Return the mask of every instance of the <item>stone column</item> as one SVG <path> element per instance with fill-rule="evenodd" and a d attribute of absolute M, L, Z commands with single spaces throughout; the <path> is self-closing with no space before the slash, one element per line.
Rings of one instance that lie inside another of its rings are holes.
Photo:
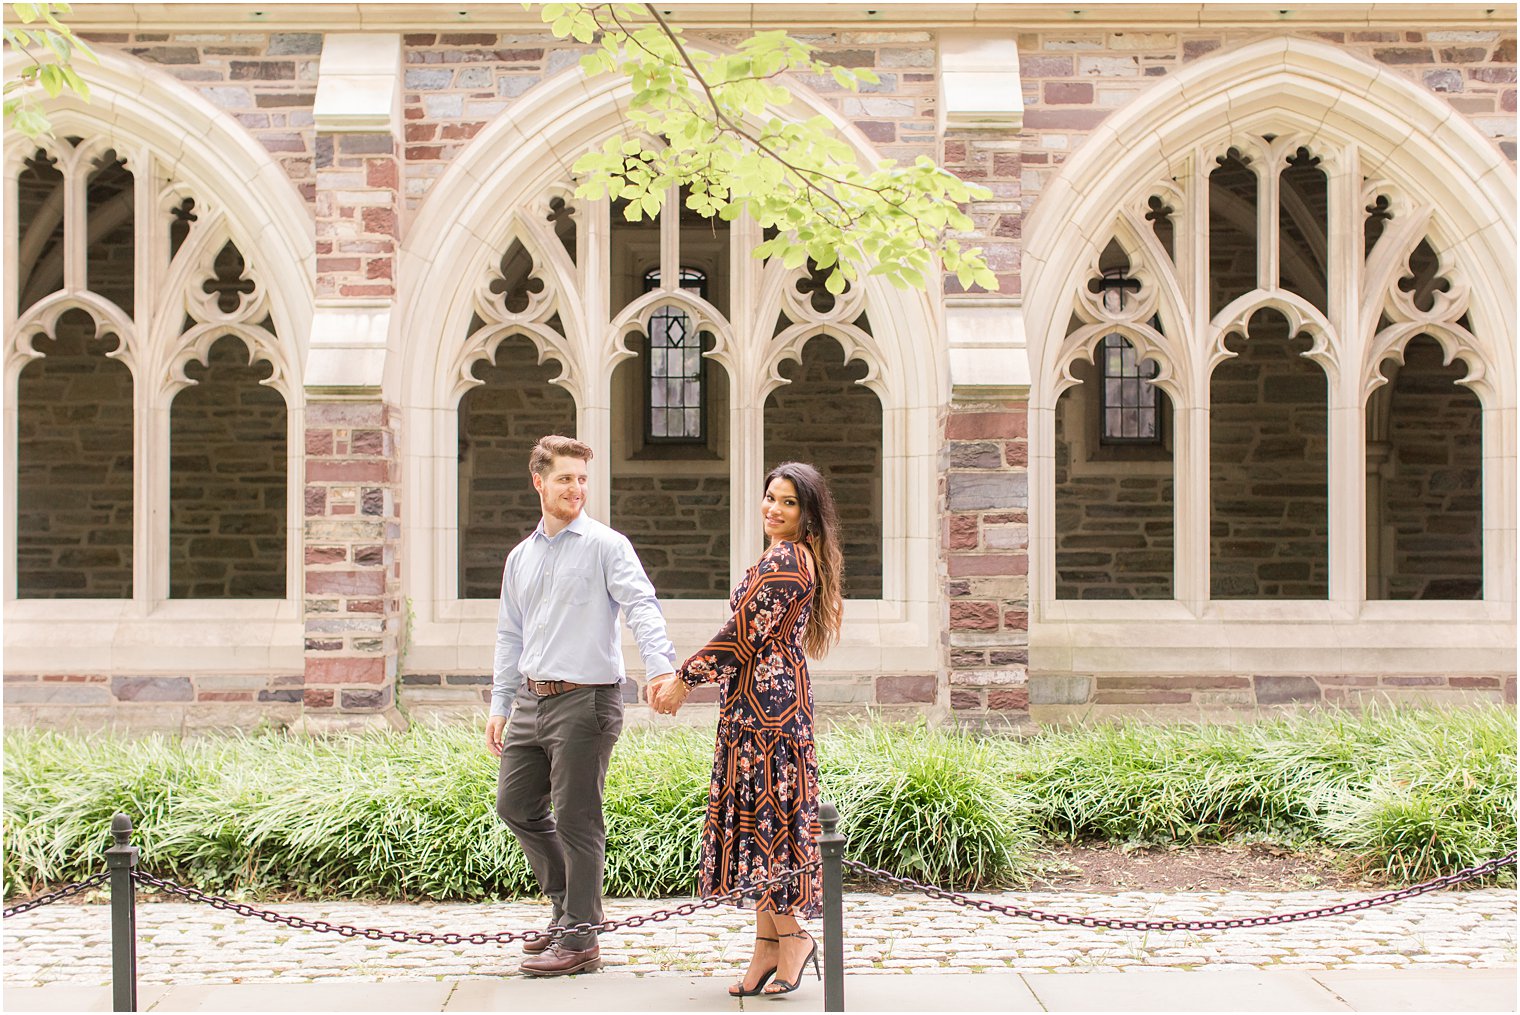
<path fill-rule="evenodd" d="M 999 292 L 964 291 L 952 273 L 944 277 L 946 328 L 952 391 L 942 424 L 941 470 L 944 596 L 948 607 L 948 701 L 951 715 L 961 722 L 1023 725 L 1028 723 L 1029 526 L 1028 439 L 1029 362 L 1024 340 L 1019 261 L 1022 97 L 1016 40 L 983 33 L 953 32 L 941 35 L 943 165 L 964 179 L 988 187 L 993 193 L 967 209 L 975 224 L 962 243 L 981 247 L 999 281 Z"/>
<path fill-rule="evenodd" d="M 399 184 L 401 39 L 397 34 L 327 35 L 315 101 L 317 306 L 306 367 L 305 610 L 304 720 L 311 729 L 342 729 L 405 724 L 397 708 L 397 672 L 407 613 L 401 587 L 401 475 L 398 447 L 400 412 L 386 401 L 382 389 L 402 204 Z"/>

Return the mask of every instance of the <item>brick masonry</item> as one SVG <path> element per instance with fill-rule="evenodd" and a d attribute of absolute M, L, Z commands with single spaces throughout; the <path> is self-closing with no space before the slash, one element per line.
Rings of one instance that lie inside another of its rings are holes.
<path fill-rule="evenodd" d="M 397 446 L 398 413 L 393 407 L 377 402 L 316 402 L 306 407 L 305 567 L 304 598 L 306 620 L 304 706 L 308 711 L 383 712 L 395 707 L 394 690 L 404 615 L 401 593 L 400 528 L 401 508 Z"/>
<path fill-rule="evenodd" d="M 1512 675 L 1476 674 L 1408 674 L 1364 673 L 1288 675 L 1222 673 L 1218 674 L 1141 674 L 1107 673 L 1095 675 L 1033 675 L 1028 682 L 1029 700 L 1037 716 L 1075 715 L 1085 708 L 1115 706 L 1160 717 L 1197 718 L 1202 714 L 1224 715 L 1263 708 L 1298 707 L 1359 707 L 1372 702 L 1486 702 L 1516 704 L 1516 678 Z"/>
<path fill-rule="evenodd" d="M 952 404 L 943 421 L 945 441 L 941 452 L 942 547 L 945 564 L 943 589 L 947 608 L 948 702 L 953 717 L 960 722 L 984 722 L 999 718 L 1017 722 L 1028 718 L 1028 485 L 1027 404 L 1015 401 Z"/>

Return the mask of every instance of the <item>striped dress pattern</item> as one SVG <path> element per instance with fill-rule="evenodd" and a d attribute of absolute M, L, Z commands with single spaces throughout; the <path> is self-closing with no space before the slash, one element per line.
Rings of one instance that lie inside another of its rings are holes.
<path fill-rule="evenodd" d="M 813 730 L 813 703 L 802 639 L 811 610 L 815 586 L 791 541 L 778 541 L 750 568 L 731 593 L 732 616 L 714 638 L 679 667 L 678 675 L 686 684 L 719 683 L 721 700 L 710 792 L 702 835 L 699 891 L 704 897 L 727 893 L 817 861 L 819 782 Z M 821 873 L 816 870 L 745 896 L 744 906 L 799 917 L 816 917 L 821 911 Z"/>

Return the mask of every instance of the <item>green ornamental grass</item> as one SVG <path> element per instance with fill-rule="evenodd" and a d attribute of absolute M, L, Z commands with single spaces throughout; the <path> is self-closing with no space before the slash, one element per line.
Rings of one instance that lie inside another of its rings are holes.
<path fill-rule="evenodd" d="M 1248 839 L 1336 849 L 1356 870 L 1397 882 L 1413 882 L 1499 856 L 1516 847 L 1515 718 L 1510 708 L 1485 707 L 1460 710 L 1372 710 L 1359 715 L 1331 711 L 1241 725 L 1106 725 L 1048 730 L 1022 741 L 917 725 L 865 723 L 822 730 L 818 747 L 824 797 L 838 805 L 851 859 L 957 889 L 1018 886 L 1040 871 L 1053 839 L 1183 845 Z M 250 897 L 488 899 L 532 894 L 535 885 L 521 850 L 494 814 L 496 762 L 483 751 L 480 724 L 417 724 L 404 733 L 311 738 L 279 734 L 119 739 L 30 731 L 6 733 L 4 749 L 3 877 L 8 899 L 99 871 L 115 811 L 132 816 L 145 870 L 208 890 Z M 714 746 L 708 729 L 631 729 L 619 743 L 607 781 L 608 893 L 619 897 L 691 894 Z M 1512 885 L 1513 867 L 1494 880 Z"/>

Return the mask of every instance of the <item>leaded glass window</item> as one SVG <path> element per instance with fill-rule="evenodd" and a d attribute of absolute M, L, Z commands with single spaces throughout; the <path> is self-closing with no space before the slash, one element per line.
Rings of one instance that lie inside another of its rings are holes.
<path fill-rule="evenodd" d="M 664 306 L 655 311 L 649 321 L 646 384 L 648 410 L 645 419 L 645 441 L 702 443 L 706 440 L 703 371 L 703 339 L 686 312 L 675 306 Z M 705 296 L 706 276 L 699 270 L 683 266 L 680 270 L 680 286 Z M 652 268 L 644 277 L 644 291 L 652 291 L 660 287 L 660 271 Z"/>

